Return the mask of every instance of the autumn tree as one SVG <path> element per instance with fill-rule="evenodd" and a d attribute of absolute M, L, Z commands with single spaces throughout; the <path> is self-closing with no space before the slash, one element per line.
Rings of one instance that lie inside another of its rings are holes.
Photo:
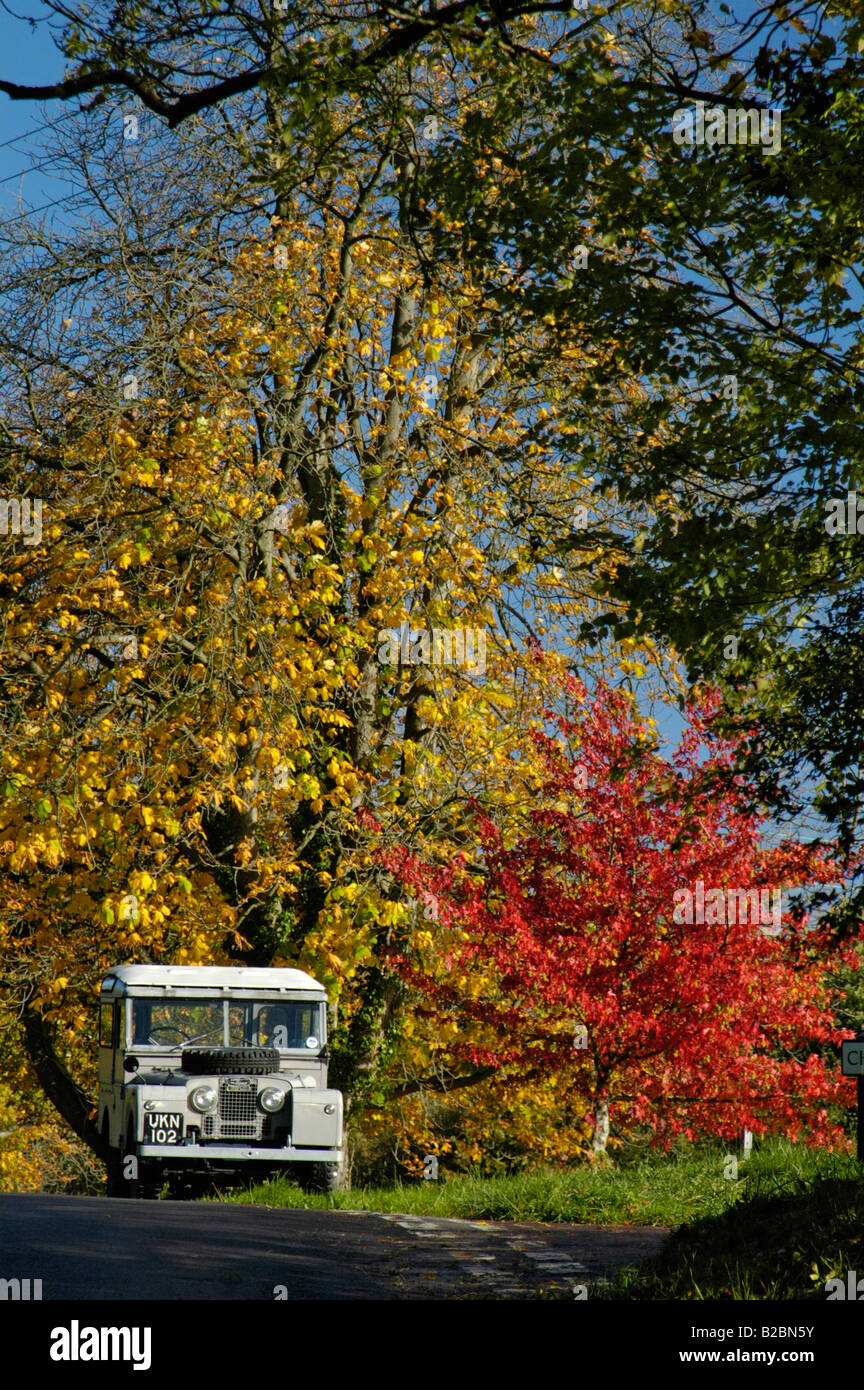
<path fill-rule="evenodd" d="M 521 650 L 529 628 L 566 646 L 566 621 L 588 598 L 584 578 L 563 568 L 547 536 L 567 531 L 581 475 L 562 468 L 552 448 L 556 402 L 581 382 L 578 363 L 561 362 L 545 381 L 524 365 L 548 324 L 502 339 L 499 310 L 458 266 L 431 278 L 389 206 L 395 190 L 383 148 L 336 184 L 328 176 L 314 210 L 304 198 L 257 236 L 212 256 L 206 284 L 165 277 L 165 243 L 124 259 L 124 317 L 109 316 L 114 281 L 80 302 L 65 352 L 38 358 L 20 334 L 6 382 L 5 471 L 8 492 L 40 500 L 40 533 L 9 535 L 4 547 L 4 719 L 2 841 L 8 876 L 4 930 L 11 1055 L 20 1036 L 42 1085 L 74 1129 L 96 1147 L 86 1090 L 86 1014 L 101 972 L 117 958 L 301 962 L 341 995 L 333 1077 L 355 1095 L 374 1072 L 402 1002 L 399 981 L 382 967 L 382 952 L 404 923 L 400 888 L 380 870 L 359 812 L 371 806 L 387 840 L 408 833 L 444 853 L 463 838 L 463 803 L 479 784 L 515 804 L 511 759 L 519 725 L 541 714 Z M 475 636 L 470 660 L 443 663 L 409 631 Z M 527 489 L 546 517 L 546 538 L 526 531 L 518 506 Z M 404 205 L 413 188 L 408 160 L 394 186 Z M 114 358 L 105 359 L 104 324 L 119 333 Z M 388 633 L 400 633 L 396 661 L 387 659 Z M 16 294 L 34 277 L 26 264 Z M 60 302 L 68 271 L 54 282 Z"/>
<path fill-rule="evenodd" d="M 477 811 L 477 844 L 444 865 L 431 864 L 404 848 L 383 853 L 385 862 L 413 890 L 433 897 L 442 929 L 433 951 L 429 940 L 416 935 L 409 951 L 392 950 L 392 968 L 428 997 L 435 1017 L 454 1021 L 449 1053 L 470 1065 L 496 1068 L 516 1088 L 532 1078 L 556 1077 L 560 1096 L 576 1093 L 587 1102 L 585 1129 L 595 1155 L 605 1153 L 611 1123 L 621 1135 L 647 1129 L 663 1144 L 678 1134 L 732 1137 L 743 1128 L 836 1144 L 843 1131 L 828 1119 L 828 1104 L 850 1104 L 850 1087 L 817 1049 L 841 1037 L 833 1022 L 831 932 L 811 925 L 804 910 L 787 896 L 790 890 L 835 879 L 838 869 L 826 851 L 790 842 L 766 846 L 757 820 L 747 811 L 744 785 L 718 790 L 717 775 L 734 761 L 735 745 L 708 732 L 716 694 L 694 709 L 679 747 L 668 760 L 627 692 L 599 686 L 592 693 L 571 678 L 572 716 L 558 719 L 558 736 L 536 733 L 544 770 L 542 790 L 517 835 L 490 809 Z"/>

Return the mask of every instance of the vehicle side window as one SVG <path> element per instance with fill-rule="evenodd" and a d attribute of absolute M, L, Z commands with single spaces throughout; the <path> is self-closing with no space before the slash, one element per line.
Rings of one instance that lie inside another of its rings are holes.
<path fill-rule="evenodd" d="M 115 1043 L 115 1004 L 101 1004 L 100 1009 L 100 1022 L 99 1037 L 100 1045 L 106 1047 L 113 1047 Z"/>

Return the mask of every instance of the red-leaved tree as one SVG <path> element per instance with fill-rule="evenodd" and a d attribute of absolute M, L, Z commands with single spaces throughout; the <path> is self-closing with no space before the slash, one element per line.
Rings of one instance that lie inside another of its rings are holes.
<path fill-rule="evenodd" d="M 436 904 L 433 953 L 403 949 L 392 956 L 392 968 L 426 996 L 434 1012 L 461 1025 L 454 1055 L 477 1065 L 504 1068 L 521 1080 L 555 1070 L 584 1097 L 593 1152 L 605 1153 L 611 1117 L 624 1132 L 647 1125 L 664 1145 L 677 1134 L 731 1137 L 745 1128 L 828 1144 L 842 1141 L 842 1131 L 828 1119 L 828 1103 L 852 1104 L 852 1086 L 815 1048 L 846 1036 L 833 1027 L 830 970 L 856 959 L 851 944 L 839 951 L 824 927 L 815 928 L 783 898 L 792 887 L 837 881 L 837 870 L 825 849 L 789 842 L 767 849 L 760 842 L 760 822 L 744 810 L 742 785 L 730 775 L 735 745 L 709 734 L 716 696 L 691 709 L 685 733 L 672 759 L 663 758 L 630 696 L 603 686 L 592 694 L 572 680 L 576 717 L 557 720 L 561 739 L 537 735 L 546 785 L 526 814 L 524 832 L 507 842 L 490 814 L 476 807 L 477 853 L 435 867 L 400 849 L 383 856 L 387 866 L 417 897 Z"/>

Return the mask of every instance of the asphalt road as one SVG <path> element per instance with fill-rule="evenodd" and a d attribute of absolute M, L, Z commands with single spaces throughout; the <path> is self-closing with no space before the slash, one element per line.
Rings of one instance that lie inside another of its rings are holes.
<path fill-rule="evenodd" d="M 303 1210 L 181 1201 L 138 1201 L 31 1194 L 0 1194 L 0 1278 L 42 1279 L 42 1300 L 302 1300 L 523 1299 L 539 1296 L 543 1289 L 587 1287 L 658 1249 L 667 1232 L 658 1228 L 484 1222 L 358 1212 Z"/>

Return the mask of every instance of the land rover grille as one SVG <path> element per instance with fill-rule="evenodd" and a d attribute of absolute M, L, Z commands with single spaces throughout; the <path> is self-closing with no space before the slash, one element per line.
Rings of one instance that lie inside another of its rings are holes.
<path fill-rule="evenodd" d="M 203 1118 L 202 1133 L 203 1138 L 228 1139 L 260 1139 L 262 1135 L 262 1122 L 265 1118 L 257 1107 L 257 1084 L 254 1079 L 239 1077 L 228 1077 L 220 1081 L 218 1095 L 218 1113 L 207 1115 Z"/>

